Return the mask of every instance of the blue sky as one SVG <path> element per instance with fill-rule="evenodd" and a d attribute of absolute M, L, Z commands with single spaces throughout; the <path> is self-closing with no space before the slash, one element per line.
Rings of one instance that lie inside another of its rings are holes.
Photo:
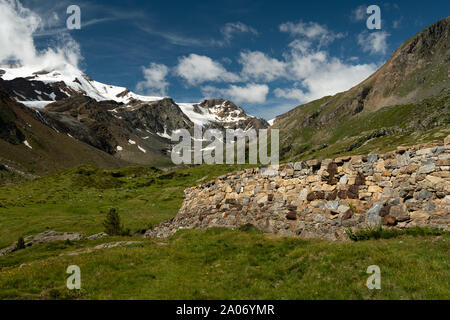
<path fill-rule="evenodd" d="M 231 99 L 241 106 L 250 114 L 270 119 L 302 103 L 347 89 L 358 83 L 383 64 L 397 47 L 424 28 L 449 14 L 450 6 L 448 1 L 314 1 L 250 1 L 244 0 L 196 1 L 61 1 L 23 0 L 21 4 L 40 15 L 45 23 L 34 35 L 35 46 L 40 50 L 53 46 L 66 34 L 79 44 L 81 58 L 79 65 L 90 77 L 101 82 L 127 87 L 139 93 L 170 96 L 177 102 L 194 102 L 213 97 Z M 82 30 L 65 30 L 66 9 L 71 3 L 81 7 Z M 366 26 L 368 15 L 365 11 L 369 5 L 380 5 L 382 24 L 381 30 L 368 30 Z"/>

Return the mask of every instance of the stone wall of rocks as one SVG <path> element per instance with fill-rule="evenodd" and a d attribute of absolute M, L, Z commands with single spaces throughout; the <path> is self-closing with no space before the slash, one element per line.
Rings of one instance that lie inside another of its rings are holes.
<path fill-rule="evenodd" d="M 277 235 L 322 238 L 332 240 L 346 240 L 345 228 L 351 227 L 355 230 L 376 224 L 382 224 L 389 227 L 404 228 L 420 226 L 450 230 L 450 136 L 443 142 L 436 142 L 410 147 L 400 147 L 396 150 L 385 154 L 371 154 L 367 156 L 348 156 L 335 159 L 313 160 L 281 165 L 278 174 L 271 176 L 266 175 L 268 168 L 255 168 L 222 176 L 211 182 L 185 190 L 185 201 L 176 217 L 147 232 L 146 237 L 168 237 L 180 229 L 193 228 L 203 229 L 217 226 L 234 228 L 241 225 L 251 224 L 264 231 Z"/>

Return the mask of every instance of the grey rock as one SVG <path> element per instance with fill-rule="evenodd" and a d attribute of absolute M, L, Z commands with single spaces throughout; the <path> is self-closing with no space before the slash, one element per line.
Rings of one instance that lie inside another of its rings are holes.
<path fill-rule="evenodd" d="M 381 222 L 382 218 L 378 215 L 369 215 L 368 214 L 367 219 L 368 224 L 374 224 L 378 225 L 382 223 Z"/>
<path fill-rule="evenodd" d="M 77 232 L 71 233 L 67 232 L 67 233 L 53 231 L 49 230 L 39 234 L 33 237 L 33 241 L 32 239 L 31 242 L 33 245 L 39 243 L 44 243 L 58 241 L 64 241 L 68 240 L 73 241 L 78 241 L 82 240 L 83 236 L 82 233 L 75 233 Z"/>
<path fill-rule="evenodd" d="M 381 222 L 381 218 L 379 215 L 380 212 L 383 206 L 382 204 L 375 204 L 372 208 L 367 211 L 367 222 L 371 224 L 380 224 Z"/>
<path fill-rule="evenodd" d="M 103 232 L 101 233 L 96 234 L 86 237 L 86 240 L 97 240 L 108 236 L 108 234 L 107 234 Z"/>
<path fill-rule="evenodd" d="M 268 202 L 268 197 L 267 195 L 263 197 L 256 202 L 259 204 L 266 204 L 264 203 Z"/>
<path fill-rule="evenodd" d="M 414 198 L 417 200 L 422 200 L 426 199 L 431 198 L 433 194 L 429 191 L 424 189 L 422 190 L 414 193 Z"/>
<path fill-rule="evenodd" d="M 447 204 L 445 205 L 450 205 L 450 195 L 446 195 L 444 199 L 443 198 L 442 203 Z"/>
<path fill-rule="evenodd" d="M 397 166 L 399 166 L 400 167 L 409 165 L 411 161 L 410 155 L 411 155 L 409 151 L 408 151 L 401 155 L 397 155 Z"/>
<path fill-rule="evenodd" d="M 436 209 L 436 203 L 433 201 L 432 200 L 424 202 L 422 206 L 422 210 L 423 210 L 430 214 L 434 212 Z"/>
<path fill-rule="evenodd" d="M 304 189 L 300 192 L 299 199 L 301 201 L 306 201 L 307 199 L 308 191 L 306 188 Z"/>
<path fill-rule="evenodd" d="M 338 212 L 343 213 L 347 212 L 350 208 L 349 207 L 344 205 L 340 205 L 337 210 Z"/>
<path fill-rule="evenodd" d="M 418 174 L 428 174 L 433 172 L 437 169 L 436 168 L 435 164 L 426 164 L 428 165 L 421 166 L 418 171 Z"/>
<path fill-rule="evenodd" d="M 357 225 L 358 221 L 355 219 L 347 219 L 349 220 L 345 220 L 342 222 L 342 226 L 345 227 L 352 227 Z"/>
<path fill-rule="evenodd" d="M 340 204 L 338 200 L 334 200 L 336 201 L 327 201 L 325 205 L 325 209 L 338 210 L 338 208 Z"/>
<path fill-rule="evenodd" d="M 293 167 L 295 171 L 301 171 L 302 169 L 302 163 L 300 162 L 296 162 Z"/>
<path fill-rule="evenodd" d="M 346 185 L 348 183 L 348 179 L 349 179 L 347 174 L 346 174 L 342 176 L 339 181 L 339 184 L 344 185 Z"/>
<path fill-rule="evenodd" d="M 390 212 L 389 214 L 393 217 L 399 222 L 403 222 L 409 220 L 410 218 L 409 212 L 408 211 L 405 205 L 395 205 L 390 208 Z"/>
<path fill-rule="evenodd" d="M 422 149 L 417 151 L 416 154 L 420 156 L 425 155 L 431 155 L 434 151 L 436 149 L 432 148 L 425 148 L 427 149 Z"/>
<path fill-rule="evenodd" d="M 368 157 L 368 162 L 372 164 L 378 161 L 378 155 L 376 154 L 369 154 Z"/>
<path fill-rule="evenodd" d="M 314 218 L 314 221 L 317 222 L 324 222 L 326 220 L 321 214 L 317 214 Z"/>

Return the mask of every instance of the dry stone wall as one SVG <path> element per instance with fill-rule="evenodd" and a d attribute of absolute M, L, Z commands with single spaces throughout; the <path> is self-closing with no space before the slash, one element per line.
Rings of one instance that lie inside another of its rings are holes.
<path fill-rule="evenodd" d="M 396 150 L 385 154 L 371 154 L 367 156 L 348 156 L 335 159 L 313 160 L 280 165 L 278 175 L 266 176 L 267 168 L 255 168 L 222 176 L 211 182 L 185 190 L 185 201 L 176 217 L 147 232 L 146 237 L 168 237 L 180 229 L 193 228 L 203 229 L 217 226 L 234 228 L 241 225 L 252 224 L 263 231 L 282 236 L 297 236 L 307 238 L 322 238 L 332 240 L 346 240 L 345 228 L 351 227 L 355 230 L 376 224 L 382 224 L 388 227 L 401 228 L 420 226 L 450 230 L 450 135 L 444 142 L 436 142 L 410 147 L 400 147 Z"/>

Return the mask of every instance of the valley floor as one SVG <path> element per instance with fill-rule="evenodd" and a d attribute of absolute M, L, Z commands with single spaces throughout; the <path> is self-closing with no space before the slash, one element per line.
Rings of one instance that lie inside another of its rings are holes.
<path fill-rule="evenodd" d="M 404 236 L 390 239 L 335 243 L 326 241 L 271 237 L 251 228 L 232 230 L 214 228 L 209 230 L 184 230 L 167 239 L 144 239 L 139 233 L 129 237 L 109 237 L 91 241 L 71 241 L 40 244 L 0 257 L 0 299 L 446 299 L 450 296 L 449 247 L 450 236 Z M 49 230 L 80 232 L 90 235 L 104 231 L 102 223 L 111 206 L 117 209 L 126 228 L 130 228 L 132 234 L 149 228 L 175 215 L 184 198 L 183 189 L 207 181 L 227 172 L 241 168 L 222 166 L 201 166 L 195 168 L 166 172 L 150 168 L 130 168 L 110 171 L 84 167 L 61 172 L 22 184 L 0 188 L 0 248 L 8 246 L 19 238 Z M 66 288 L 66 268 L 75 264 L 81 268 L 81 291 L 71 291 Z M 378 265 L 381 270 L 381 290 L 369 290 L 365 285 L 369 275 L 365 272 L 370 265 Z M 93 250 L 98 245 L 121 241 L 136 241 L 127 245 Z"/>

